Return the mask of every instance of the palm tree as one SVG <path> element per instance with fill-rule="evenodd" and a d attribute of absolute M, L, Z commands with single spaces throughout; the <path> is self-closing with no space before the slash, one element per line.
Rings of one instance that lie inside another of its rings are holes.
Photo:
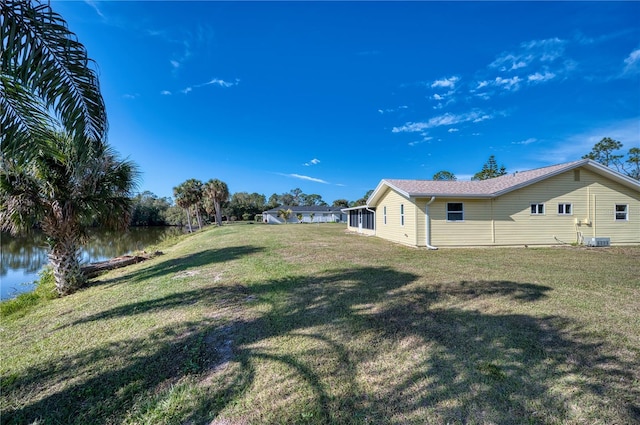
<path fill-rule="evenodd" d="M 25 0 L 2 0 L 0 4 L 0 41 L 2 46 L 0 57 L 0 145 L 4 158 L 28 160 L 44 150 L 50 148 L 50 128 L 62 127 L 68 137 L 72 137 L 89 152 L 101 153 L 107 130 L 107 116 L 96 73 L 90 66 L 93 62 L 89 59 L 85 48 L 68 28 L 64 19 L 52 10 L 48 2 Z"/>
<path fill-rule="evenodd" d="M 213 209 L 215 210 L 216 220 L 216 225 L 221 227 L 222 221 L 222 203 L 227 202 L 229 198 L 229 190 L 226 183 L 218 179 L 211 179 L 204 185 L 204 197 L 213 204 Z"/>
<path fill-rule="evenodd" d="M 186 210 L 189 232 L 192 232 L 190 213 L 191 209 L 195 209 L 197 221 L 200 229 L 202 228 L 202 224 L 200 214 L 200 204 L 202 204 L 203 196 L 203 185 L 201 181 L 196 179 L 189 179 L 173 189 L 177 205 Z"/>
<path fill-rule="evenodd" d="M 292 210 L 290 209 L 281 209 L 278 211 L 278 215 L 283 218 L 285 224 L 287 224 L 288 220 L 292 213 Z"/>
<path fill-rule="evenodd" d="M 47 237 L 49 248 L 49 262 L 55 277 L 57 292 L 63 296 L 76 290 L 86 281 L 80 269 L 79 250 L 86 239 L 86 230 L 93 225 L 122 230 L 128 226 L 132 202 L 131 195 L 137 184 L 138 170 L 132 162 L 119 159 L 114 151 L 104 144 L 96 144 L 92 155 L 87 155 L 85 149 L 69 133 L 51 132 L 45 150 L 39 152 L 28 162 L 20 161 L 7 157 L 1 158 L 0 189 L 0 230 L 15 234 L 39 227 Z"/>
<path fill-rule="evenodd" d="M 192 230 L 190 212 L 191 202 L 186 185 L 183 183 L 173 188 L 174 197 L 177 205 L 181 208 L 185 210 L 187 217 L 187 221 L 188 229 L 191 234 Z"/>

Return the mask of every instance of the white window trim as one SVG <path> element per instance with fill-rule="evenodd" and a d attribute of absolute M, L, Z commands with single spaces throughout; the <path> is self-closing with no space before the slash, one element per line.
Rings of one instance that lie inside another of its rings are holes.
<path fill-rule="evenodd" d="M 614 206 L 614 221 L 617 222 L 625 222 L 629 221 L 629 204 L 620 204 L 616 203 Z M 618 206 L 624 206 L 625 208 L 624 213 L 626 218 L 622 219 L 618 219 L 617 214 L 618 216 L 619 211 L 617 209 Z"/>
<path fill-rule="evenodd" d="M 572 203 L 558 203 L 558 208 L 559 210 L 560 206 L 563 206 L 563 212 L 558 211 L 558 215 L 563 216 L 572 216 L 573 214 L 573 208 Z M 568 213 L 566 212 L 566 208 L 567 204 L 569 206 L 570 212 Z"/>
<path fill-rule="evenodd" d="M 542 216 L 546 215 L 546 207 L 544 203 L 530 203 L 530 206 L 529 211 L 531 216 Z M 530 208 L 534 205 L 536 205 L 536 212 L 532 212 Z M 542 205 L 542 212 L 537 212 L 538 210 L 538 206 L 539 206 Z"/>
<path fill-rule="evenodd" d="M 446 222 L 455 223 L 460 222 L 464 222 L 465 220 L 465 212 L 464 203 L 462 202 L 447 202 L 446 205 Z M 461 204 L 462 206 L 462 210 L 460 211 L 449 211 L 449 205 L 452 204 Z M 450 220 L 449 217 L 449 213 L 455 213 L 457 214 L 461 213 L 463 217 L 459 220 Z"/>

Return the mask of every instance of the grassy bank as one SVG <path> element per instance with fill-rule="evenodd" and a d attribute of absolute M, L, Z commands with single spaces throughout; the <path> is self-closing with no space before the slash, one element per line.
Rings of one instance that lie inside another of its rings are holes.
<path fill-rule="evenodd" d="M 171 424 L 348 423 L 361 424 L 450 423 L 623 424 L 640 422 L 640 248 L 581 249 L 577 248 L 420 250 L 395 245 L 379 239 L 346 234 L 342 225 L 248 225 L 208 229 L 161 248 L 166 255 L 104 275 L 87 288 L 71 296 L 38 304 L 23 315 L 11 314 L 2 318 L 2 423 L 117 424 Z"/>

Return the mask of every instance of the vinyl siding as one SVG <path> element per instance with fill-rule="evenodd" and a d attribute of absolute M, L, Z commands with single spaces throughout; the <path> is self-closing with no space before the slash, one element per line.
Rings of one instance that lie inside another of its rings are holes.
<path fill-rule="evenodd" d="M 558 240 L 569 243 L 578 242 L 580 233 L 585 237 L 595 236 L 610 237 L 612 243 L 640 243 L 640 194 L 624 186 L 620 185 L 597 174 L 580 169 L 580 181 L 575 181 L 573 171 L 567 172 L 495 199 L 494 204 L 495 218 L 495 244 L 501 245 L 522 244 L 557 244 Z M 629 221 L 620 223 L 614 221 L 614 207 L 616 203 L 629 203 Z M 530 203 L 545 203 L 545 215 L 530 215 Z M 572 203 L 572 215 L 558 215 L 558 203 Z M 591 220 L 591 225 L 584 224 L 576 225 L 576 218 L 583 223 L 587 219 Z"/>
<path fill-rule="evenodd" d="M 573 243 L 581 241 L 580 237 L 611 237 L 611 244 L 640 244 L 640 193 L 585 169 L 580 169 L 580 181 L 575 181 L 573 170 L 493 199 L 437 198 L 429 207 L 431 222 L 431 245 L 438 246 L 535 245 L 552 245 L 561 242 Z M 426 221 L 425 210 L 428 199 L 415 199 L 415 209 L 411 215 L 416 223 L 415 236 L 415 246 L 426 246 Z M 379 236 L 402 243 L 411 243 L 412 223 L 406 222 L 403 231 L 394 226 L 388 225 L 384 232 L 381 215 L 377 223 Z M 408 212 L 407 199 L 392 191 L 381 200 L 388 204 L 388 224 L 396 223 L 400 220 L 390 215 L 399 211 L 399 203 L 403 201 Z M 459 222 L 446 222 L 447 202 L 462 202 L 464 207 L 464 220 Z M 615 221 L 614 210 L 616 204 L 628 204 L 628 221 Z M 529 208 L 532 203 L 545 203 L 545 215 L 532 215 Z M 560 203 L 572 205 L 572 215 L 558 215 L 558 207 Z M 407 212 L 405 220 L 410 216 Z"/>
<path fill-rule="evenodd" d="M 416 232 L 416 206 L 411 200 L 404 197 L 391 189 L 387 189 L 376 206 L 376 236 L 399 243 L 416 246 L 417 245 Z M 401 225 L 400 212 L 400 205 L 404 204 L 404 226 Z M 383 210 L 386 205 L 387 211 L 387 224 L 384 224 Z"/>
<path fill-rule="evenodd" d="M 491 221 L 492 207 L 492 200 L 462 199 L 450 198 L 452 199 L 442 199 L 434 201 L 430 206 L 431 226 L 431 244 L 435 246 L 475 246 L 492 244 L 492 225 Z M 447 221 L 447 203 L 452 202 L 463 203 L 464 220 L 451 222 Z"/>

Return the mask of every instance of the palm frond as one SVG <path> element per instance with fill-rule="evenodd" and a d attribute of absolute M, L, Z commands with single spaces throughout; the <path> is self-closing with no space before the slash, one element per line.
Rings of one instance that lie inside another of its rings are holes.
<path fill-rule="evenodd" d="M 89 65 L 93 62 L 88 57 L 85 48 L 68 28 L 63 18 L 52 10 L 48 3 L 32 2 L 28 0 L 5 0 L 0 3 L 1 14 L 0 35 L 2 46 L 0 73 L 13 77 L 43 100 L 45 107 L 53 109 L 59 117 L 66 130 L 76 137 L 82 137 L 88 140 L 104 140 L 107 132 L 107 120 L 104 102 L 100 91 L 97 75 Z M 6 129 L 13 131 L 5 136 L 11 138 L 20 127 L 16 125 L 7 125 Z M 3 122 L 11 122 L 13 116 L 7 115 L 6 120 L 3 111 Z"/>
<path fill-rule="evenodd" d="M 0 147 L 4 156 L 20 161 L 26 158 L 28 152 L 47 151 L 52 155 L 47 142 L 51 135 L 51 128 L 55 127 L 57 123 L 50 115 L 46 107 L 40 99 L 14 79 L 3 75 L 0 79 L 0 109 L 2 113 L 0 117 L 0 127 L 2 131 L 0 135 Z"/>

